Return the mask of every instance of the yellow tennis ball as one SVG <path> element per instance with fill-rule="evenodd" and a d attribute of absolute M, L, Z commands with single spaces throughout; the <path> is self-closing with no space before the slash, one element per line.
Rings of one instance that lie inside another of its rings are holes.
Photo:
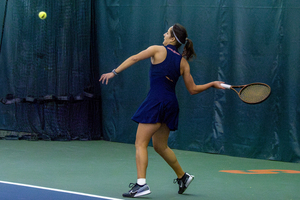
<path fill-rule="evenodd" d="M 47 14 L 47 13 L 43 11 L 40 11 L 42 12 L 38 12 L 40 13 L 38 14 L 40 19 L 44 20 L 45 18 L 46 20 Z"/>

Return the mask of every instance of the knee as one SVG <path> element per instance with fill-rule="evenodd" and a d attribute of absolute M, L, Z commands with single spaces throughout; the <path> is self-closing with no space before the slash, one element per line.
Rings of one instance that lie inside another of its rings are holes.
<path fill-rule="evenodd" d="M 139 149 L 144 149 L 148 147 L 148 143 L 144 142 L 137 142 L 136 140 L 135 144 L 135 148 L 138 150 Z"/>
<path fill-rule="evenodd" d="M 164 145 L 161 145 L 153 144 L 153 147 L 156 152 L 161 155 L 163 154 L 168 147 Z"/>

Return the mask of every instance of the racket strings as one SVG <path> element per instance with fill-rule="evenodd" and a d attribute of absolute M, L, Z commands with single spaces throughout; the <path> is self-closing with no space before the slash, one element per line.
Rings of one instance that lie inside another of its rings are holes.
<path fill-rule="evenodd" d="M 252 84 L 242 89 L 239 94 L 241 99 L 246 102 L 251 103 L 257 103 L 262 101 L 266 99 L 269 95 L 271 90 L 270 89 L 267 85 L 256 84 Z"/>

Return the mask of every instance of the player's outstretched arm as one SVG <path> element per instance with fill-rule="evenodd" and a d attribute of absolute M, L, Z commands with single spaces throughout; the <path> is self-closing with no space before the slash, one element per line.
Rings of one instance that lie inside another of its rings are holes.
<path fill-rule="evenodd" d="M 157 53 L 159 49 L 158 46 L 151 46 L 146 49 L 135 55 L 131 56 L 128 58 L 119 66 L 111 72 L 109 73 L 102 74 L 99 80 L 99 82 L 102 82 L 102 84 L 108 84 L 109 79 L 113 78 L 116 75 L 133 65 L 141 60 L 148 59 L 146 58 L 154 57 L 156 53 Z"/>

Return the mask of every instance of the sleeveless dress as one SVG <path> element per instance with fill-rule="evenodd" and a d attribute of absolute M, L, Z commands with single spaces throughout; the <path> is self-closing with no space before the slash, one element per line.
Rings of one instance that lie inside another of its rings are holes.
<path fill-rule="evenodd" d="M 165 60 L 161 63 L 157 64 L 151 64 L 149 73 L 150 79 L 150 89 L 146 98 L 135 113 L 132 118 L 132 120 L 138 123 L 164 123 L 168 126 L 171 131 L 177 130 L 178 126 L 178 121 L 179 107 L 177 99 L 175 92 L 175 87 L 179 77 L 180 77 L 180 64 L 182 57 L 175 46 L 171 45 L 164 46 L 167 51 L 167 55 Z"/>

